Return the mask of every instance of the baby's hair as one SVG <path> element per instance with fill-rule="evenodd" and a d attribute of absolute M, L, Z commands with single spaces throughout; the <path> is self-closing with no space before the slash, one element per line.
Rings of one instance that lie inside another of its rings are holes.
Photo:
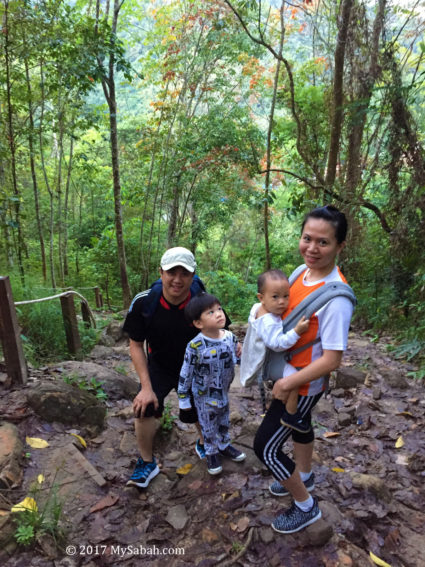
<path fill-rule="evenodd" d="M 267 279 L 284 280 L 289 281 L 285 273 L 279 269 L 271 269 L 259 274 L 257 282 L 257 287 L 258 293 L 263 293 L 266 283 Z"/>
<path fill-rule="evenodd" d="M 199 320 L 203 312 L 216 304 L 221 305 L 217 297 L 211 294 L 205 292 L 201 292 L 201 293 L 192 298 L 186 306 L 185 309 L 185 316 L 187 320 L 191 323 L 195 321 Z"/>

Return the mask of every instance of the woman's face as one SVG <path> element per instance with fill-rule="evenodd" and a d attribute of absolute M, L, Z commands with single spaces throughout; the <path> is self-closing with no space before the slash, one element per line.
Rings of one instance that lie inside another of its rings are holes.
<path fill-rule="evenodd" d="M 309 218 L 304 226 L 299 245 L 299 249 L 306 265 L 312 270 L 316 272 L 322 272 L 324 276 L 333 269 L 337 255 L 345 247 L 345 241 L 338 244 L 335 234 L 335 228 L 331 223 L 323 219 Z"/>

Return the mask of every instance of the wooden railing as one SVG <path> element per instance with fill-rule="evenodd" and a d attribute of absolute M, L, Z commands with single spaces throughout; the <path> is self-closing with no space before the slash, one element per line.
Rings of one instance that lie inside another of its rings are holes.
<path fill-rule="evenodd" d="M 15 305 L 22 305 L 42 302 L 59 298 L 60 300 L 68 350 L 71 355 L 80 358 L 82 354 L 81 344 L 74 302 L 74 296 L 78 296 L 81 300 L 81 306 L 82 318 L 86 327 L 92 325 L 96 327 L 95 320 L 87 301 L 83 296 L 74 290 L 70 289 L 56 295 L 42 298 L 14 303 L 10 282 L 8 276 L 0 276 L 0 339 L 3 349 L 7 373 L 13 382 L 25 384 L 27 380 L 28 374 L 20 333 L 20 329 L 16 312 Z M 96 307 L 103 307 L 102 296 L 98 287 L 92 288 L 95 292 Z"/>

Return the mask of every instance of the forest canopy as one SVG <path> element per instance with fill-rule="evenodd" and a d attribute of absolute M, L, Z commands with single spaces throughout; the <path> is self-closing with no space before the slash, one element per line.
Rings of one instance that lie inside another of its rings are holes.
<path fill-rule="evenodd" d="M 127 307 L 133 295 L 157 279 L 160 254 L 169 246 L 185 245 L 196 253 L 200 275 L 236 319 L 245 319 L 255 296 L 255 277 L 269 265 L 290 272 L 299 262 L 297 244 L 302 214 L 316 205 L 332 203 L 345 212 L 351 225 L 347 245 L 340 263 L 359 300 L 355 321 L 371 333 L 389 330 L 402 341 L 398 351 L 409 357 L 419 355 L 425 340 L 425 326 L 422 315 L 425 304 L 425 213 L 424 108 L 425 2 L 306 0 L 302 2 L 243 0 L 118 1 L 2 0 L 0 111 L 0 273 L 11 277 L 15 299 L 32 299 L 69 286 L 79 289 L 100 285 L 111 307 Z"/>

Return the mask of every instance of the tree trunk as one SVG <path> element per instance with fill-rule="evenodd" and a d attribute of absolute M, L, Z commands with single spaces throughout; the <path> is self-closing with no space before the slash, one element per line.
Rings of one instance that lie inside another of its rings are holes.
<path fill-rule="evenodd" d="M 331 131 L 327 167 L 325 181 L 327 187 L 332 187 L 335 181 L 338 156 L 343 118 L 343 111 L 344 95 L 343 86 L 344 70 L 345 54 L 348 30 L 353 0 L 343 0 L 342 9 L 341 23 L 338 34 L 334 61 L 334 66 L 333 103 L 332 107 L 333 113 L 331 124 Z"/>
<path fill-rule="evenodd" d="M 41 96 L 40 122 L 39 131 L 39 138 L 41 162 L 46 188 L 49 194 L 50 207 L 49 218 L 49 259 L 51 283 L 53 289 L 56 289 L 56 284 L 54 264 L 54 249 L 53 245 L 54 239 L 54 201 L 53 192 L 51 188 L 47 173 L 44 159 L 43 140 L 43 128 L 44 110 L 45 102 L 44 83 L 43 62 L 40 62 L 40 74 Z"/>
<path fill-rule="evenodd" d="M 67 170 L 67 179 L 65 188 L 64 205 L 64 232 L 63 239 L 64 237 L 63 246 L 63 271 L 65 278 L 69 275 L 68 256 L 68 210 L 70 187 L 72 166 L 73 154 L 73 146 L 74 142 L 73 137 L 71 132 L 70 141 L 69 158 Z"/>
<path fill-rule="evenodd" d="M 40 246 L 40 250 L 42 270 L 43 280 L 45 284 L 47 281 L 47 274 L 46 257 L 44 239 L 40 214 L 40 209 L 38 185 L 35 166 L 34 153 L 34 120 L 32 106 L 32 92 L 27 59 L 25 57 L 25 69 L 27 89 L 28 96 L 29 130 L 28 139 L 30 154 L 30 165 L 33 188 L 35 211 L 38 235 Z M 25 36 L 24 38 L 24 44 L 25 42 Z"/>
<path fill-rule="evenodd" d="M 20 193 L 18 189 L 16 167 L 16 141 L 14 132 L 13 117 L 13 105 L 12 105 L 10 56 L 9 49 L 10 45 L 9 38 L 9 31 L 8 12 L 9 2 L 6 0 L 4 2 L 4 22 L 3 26 L 4 40 L 4 51 L 6 82 L 7 116 L 7 131 L 10 153 L 10 163 L 12 183 L 14 198 L 14 211 L 15 221 L 17 228 L 17 248 L 18 264 L 22 285 L 25 285 L 25 278 L 22 255 L 23 245 L 23 240 L 20 209 Z"/>
<path fill-rule="evenodd" d="M 111 49 L 109 57 L 109 63 L 108 76 L 102 79 L 102 85 L 109 110 L 110 136 L 111 155 L 113 178 L 114 202 L 114 215 L 119 265 L 124 308 L 127 308 L 131 302 L 131 292 L 128 279 L 126 261 L 125 245 L 124 241 L 123 232 L 120 177 L 118 140 L 117 123 L 117 108 L 115 88 L 114 70 L 115 64 L 115 55 L 113 50 Z M 119 11 L 122 5 L 118 0 L 114 0 L 113 18 L 112 25 L 112 43 L 115 41 Z"/>

